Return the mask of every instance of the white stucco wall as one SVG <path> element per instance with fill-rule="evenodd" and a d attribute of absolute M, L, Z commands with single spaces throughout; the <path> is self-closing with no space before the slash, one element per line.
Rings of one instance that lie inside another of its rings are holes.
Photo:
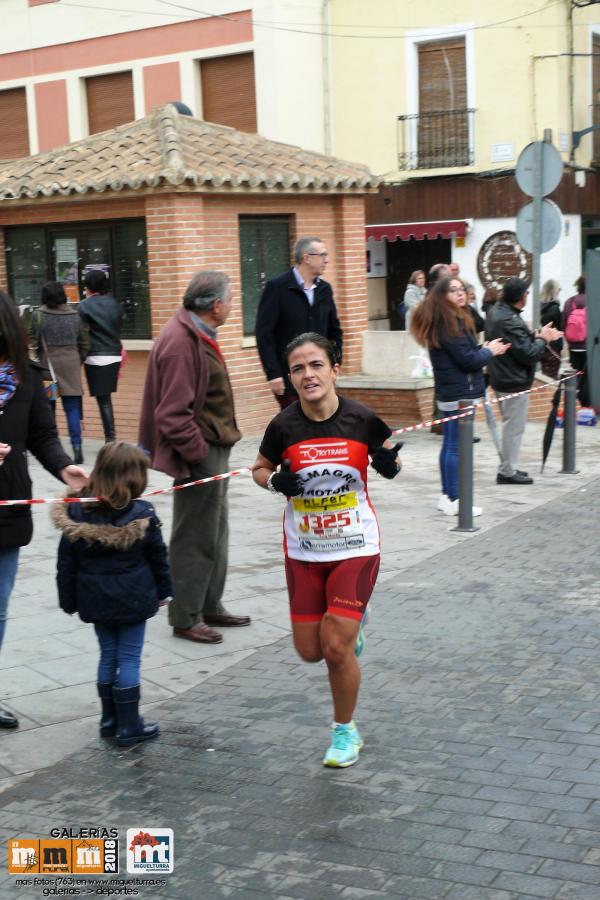
<path fill-rule="evenodd" d="M 581 273 L 581 217 L 577 215 L 563 214 L 561 236 L 557 245 L 550 251 L 541 256 L 541 285 L 549 278 L 557 279 L 563 288 L 560 296 L 561 304 L 574 293 L 573 282 Z M 474 285 L 479 301 L 485 288 L 480 282 L 477 270 L 477 257 L 483 243 L 494 233 L 503 230 L 516 231 L 516 218 L 490 218 L 473 220 L 472 227 L 466 238 L 464 247 L 453 246 L 452 259 L 460 265 L 461 276 Z M 525 309 L 524 318 L 531 320 L 531 299 Z"/>

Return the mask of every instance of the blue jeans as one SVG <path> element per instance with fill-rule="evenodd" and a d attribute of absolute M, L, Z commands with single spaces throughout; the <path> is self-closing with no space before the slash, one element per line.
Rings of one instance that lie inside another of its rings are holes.
<path fill-rule="evenodd" d="M 99 624 L 94 625 L 101 652 L 98 670 L 98 682 L 106 684 L 113 684 L 120 689 L 140 686 L 140 671 L 141 659 L 146 623 L 144 621 L 130 625 L 110 626 Z"/>
<path fill-rule="evenodd" d="M 451 501 L 458 499 L 458 420 L 454 420 L 443 423 L 443 441 L 439 459 L 442 485 L 442 493 L 448 496 Z M 450 413 L 443 413 L 444 416 Z"/>
<path fill-rule="evenodd" d="M 77 396 L 62 396 L 61 398 L 63 407 L 67 422 L 71 443 L 76 447 L 81 447 L 81 397 Z"/>
<path fill-rule="evenodd" d="M 13 589 L 18 567 L 19 547 L 14 548 L 0 549 L 0 647 L 1 647 L 6 625 L 8 605 L 9 599 Z"/>

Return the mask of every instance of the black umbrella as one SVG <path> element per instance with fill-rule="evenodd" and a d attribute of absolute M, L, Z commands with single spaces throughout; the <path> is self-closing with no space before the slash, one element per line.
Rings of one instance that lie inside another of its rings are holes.
<path fill-rule="evenodd" d="M 543 445 L 542 462 L 540 472 L 543 472 L 544 468 L 550 449 L 553 440 L 557 415 L 561 397 L 562 389 L 562 383 L 560 383 L 553 396 L 551 408 L 548 418 L 543 438 Z"/>

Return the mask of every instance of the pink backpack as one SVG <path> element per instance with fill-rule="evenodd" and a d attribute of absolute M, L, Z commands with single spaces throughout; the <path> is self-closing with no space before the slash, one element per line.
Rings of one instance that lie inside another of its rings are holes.
<path fill-rule="evenodd" d="M 566 325 L 565 332 L 565 336 L 569 344 L 585 342 L 587 337 L 587 317 L 586 306 L 579 306 L 575 305 L 569 315 Z"/>

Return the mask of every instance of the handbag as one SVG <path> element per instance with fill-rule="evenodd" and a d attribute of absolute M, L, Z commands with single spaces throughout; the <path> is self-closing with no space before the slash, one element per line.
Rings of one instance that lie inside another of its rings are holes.
<path fill-rule="evenodd" d="M 46 342 L 41 330 L 41 317 L 38 322 L 38 326 L 40 329 L 40 337 L 46 358 L 47 368 L 50 374 L 50 379 L 44 378 L 44 388 L 48 399 L 51 403 L 55 403 L 60 395 L 60 390 L 54 369 L 51 361 Z"/>

